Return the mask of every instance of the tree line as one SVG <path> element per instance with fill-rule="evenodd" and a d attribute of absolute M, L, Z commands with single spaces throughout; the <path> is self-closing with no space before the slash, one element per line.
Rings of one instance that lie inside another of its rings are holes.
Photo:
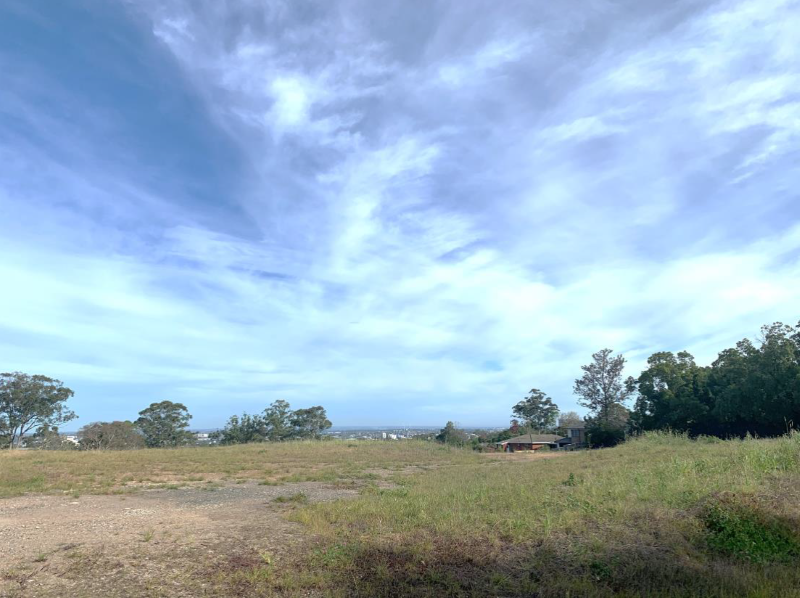
<path fill-rule="evenodd" d="M 31 375 L 20 372 L 0 373 L 0 449 L 16 449 L 25 444 L 36 448 L 51 449 L 76 448 L 59 433 L 59 427 L 77 418 L 76 414 L 66 406 L 66 401 L 75 394 L 60 381 L 41 375 Z M 195 443 L 195 435 L 188 430 L 192 416 L 185 405 L 170 401 L 161 401 L 150 405 L 138 413 L 139 417 L 133 421 L 94 422 L 79 428 L 77 448 L 86 450 L 111 450 L 176 447 Z M 273 403 L 260 415 L 232 416 L 223 429 L 209 435 L 212 440 L 221 444 L 228 444 L 313 438 L 319 438 L 323 431 L 332 426 L 322 406 L 292 410 L 288 402 L 280 400 Z"/>
<path fill-rule="evenodd" d="M 800 422 L 800 327 L 776 323 L 763 327 L 755 343 L 747 338 L 726 349 L 708 366 L 699 366 L 689 352 L 656 352 L 647 359 L 647 367 L 636 377 L 624 377 L 625 358 L 606 348 L 595 353 L 572 388 L 588 415 L 582 419 L 591 445 L 611 446 L 629 435 L 649 430 L 669 429 L 694 435 L 735 436 L 753 435 L 768 436 L 783 434 Z M 60 381 L 43 376 L 17 372 L 0 374 L 0 448 L 18 448 L 24 437 L 44 447 L 59 440 L 58 427 L 76 418 L 65 402 L 75 394 Z M 81 448 L 127 448 L 179 446 L 193 441 L 187 427 L 191 416 L 183 404 L 163 401 L 143 409 L 135 421 L 96 422 L 80 428 L 79 441 Z M 276 401 L 260 414 L 233 416 L 213 437 L 220 445 L 319 437 L 331 425 L 322 406 L 293 410 L 286 401 Z M 562 413 L 551 398 L 535 387 L 524 399 L 512 407 L 511 425 L 500 433 L 468 436 L 450 421 L 435 438 L 448 444 L 491 443 L 535 431 L 561 433 L 581 419 L 575 412 Z"/>
<path fill-rule="evenodd" d="M 475 448 L 531 432 L 565 434 L 566 429 L 582 423 L 591 446 L 612 446 L 629 435 L 651 430 L 671 430 L 697 436 L 741 437 L 746 435 L 773 436 L 785 433 L 800 423 L 800 323 L 793 327 L 779 322 L 762 327 L 756 342 L 745 339 L 720 352 L 716 360 L 707 366 L 699 366 L 689 352 L 656 352 L 648 358 L 646 368 L 636 377 L 624 377 L 626 359 L 607 348 L 593 354 L 590 363 L 581 367 L 582 375 L 574 381 L 573 390 L 579 404 L 589 411 L 583 420 L 576 412 L 560 413 L 559 408 L 547 394 L 534 387 L 522 401 L 512 407 L 512 419 L 509 428 L 496 433 L 478 432 L 471 438 L 450 421 L 435 438 L 440 442 L 463 445 L 471 441 Z"/>

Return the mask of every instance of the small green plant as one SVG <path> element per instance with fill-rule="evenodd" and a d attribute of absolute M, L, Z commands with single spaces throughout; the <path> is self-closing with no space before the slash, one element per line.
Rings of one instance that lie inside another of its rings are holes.
<path fill-rule="evenodd" d="M 40 553 L 34 558 L 34 562 L 40 563 L 42 562 L 46 562 L 48 558 L 48 557 L 47 553 Z"/>
<path fill-rule="evenodd" d="M 574 474 L 575 473 L 570 473 L 567 479 L 561 483 L 565 486 L 573 487 L 578 485 L 580 483 Z"/>
<path fill-rule="evenodd" d="M 784 562 L 800 557 L 800 541 L 788 527 L 761 509 L 754 503 L 732 497 L 723 497 L 707 507 L 703 518 L 708 534 L 708 544 L 714 551 L 759 563 Z"/>
<path fill-rule="evenodd" d="M 308 502 L 308 498 L 306 494 L 302 492 L 300 492 L 287 496 L 280 496 L 275 498 L 273 502 L 280 503 L 291 503 L 302 504 Z"/>
<path fill-rule="evenodd" d="M 153 539 L 154 535 L 154 531 L 152 530 L 148 530 L 142 533 L 142 541 L 146 543 L 151 541 Z"/>

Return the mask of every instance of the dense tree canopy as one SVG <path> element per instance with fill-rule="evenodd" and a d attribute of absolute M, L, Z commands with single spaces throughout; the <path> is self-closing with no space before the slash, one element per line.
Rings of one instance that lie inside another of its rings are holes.
<path fill-rule="evenodd" d="M 527 397 L 515 405 L 512 409 L 513 414 L 523 422 L 528 427 L 540 432 L 545 432 L 552 431 L 556 426 L 559 409 L 545 393 L 538 389 L 534 388 L 529 393 Z"/>
<path fill-rule="evenodd" d="M 327 418 L 324 407 L 316 406 L 305 409 L 299 409 L 293 412 L 290 418 L 291 429 L 293 437 L 300 438 L 317 438 L 321 437 L 323 431 L 331 427 L 332 423 Z"/>
<path fill-rule="evenodd" d="M 674 354 L 667 352 L 656 353 L 648 359 L 648 366 L 637 380 L 638 396 L 632 417 L 632 425 L 635 429 L 644 430 L 669 428 L 694 434 L 710 434 L 723 436 L 751 434 L 772 435 L 783 433 L 800 423 L 800 324 L 796 327 L 776 323 L 762 328 L 758 345 L 745 338 L 734 347 L 723 350 L 710 366 L 697 366 L 689 352 Z"/>
<path fill-rule="evenodd" d="M 260 414 L 252 415 L 232 416 L 228 421 L 223 429 L 213 434 L 214 438 L 222 444 L 235 444 L 270 441 L 277 441 L 306 438 L 319 438 L 324 430 L 330 428 L 332 424 L 327 418 L 325 409 L 319 405 L 305 409 L 291 410 L 290 404 L 282 399 L 273 403 Z"/>
<path fill-rule="evenodd" d="M 187 430 L 191 416 L 183 404 L 169 401 L 164 401 L 157 403 L 153 403 L 147 408 L 139 412 L 139 417 L 134 424 L 143 435 L 147 446 L 151 448 L 179 446 L 187 444 L 192 440 L 192 434 Z"/>
<path fill-rule="evenodd" d="M 0 374 L 0 448 L 5 447 L 16 448 L 20 446 L 23 436 L 33 431 L 43 432 L 57 430 L 58 426 L 77 417 L 64 403 L 75 394 L 60 381 L 41 375 L 30 375 L 18 372 Z"/>

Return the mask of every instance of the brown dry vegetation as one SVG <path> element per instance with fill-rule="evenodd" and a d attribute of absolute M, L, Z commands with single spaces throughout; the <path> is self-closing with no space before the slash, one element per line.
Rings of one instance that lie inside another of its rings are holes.
<path fill-rule="evenodd" d="M 121 489 L 126 459 L 135 461 L 134 471 L 144 471 L 143 458 L 159 473 L 152 483 L 188 484 L 179 490 L 150 490 L 117 496 L 81 497 L 79 501 L 149 501 L 162 505 L 158 521 L 145 522 L 137 533 L 120 531 L 120 541 L 72 543 L 46 554 L 33 545 L 3 572 L 5 591 L 18 596 L 62 595 L 224 596 L 800 596 L 800 435 L 771 440 L 720 441 L 654 434 L 615 449 L 529 458 L 478 455 L 421 443 L 314 443 L 70 456 L 93 459 L 95 486 L 82 482 L 84 490 L 106 492 Z M 43 460 L 49 471 L 60 472 L 46 491 L 61 491 L 61 497 L 28 496 L 0 501 L 70 500 L 68 483 L 62 455 L 31 453 L 24 456 L 0 455 L 0 466 L 20 459 Z M 216 479 L 225 487 L 208 493 L 180 476 L 201 476 Z M 73 479 L 85 480 L 92 466 L 86 464 Z M 207 507 L 201 497 L 217 495 L 216 507 Z M 0 481 L 25 477 L 18 470 L 14 477 L 0 471 Z M 244 477 L 283 485 L 261 485 Z"/>
<path fill-rule="evenodd" d="M 0 451 L 0 498 L 28 493 L 57 492 L 90 493 L 115 493 L 137 490 L 143 487 L 157 487 L 243 480 L 257 480 L 268 484 L 309 481 L 336 482 L 376 478 L 374 470 L 391 471 L 411 466 L 420 467 L 475 462 L 478 456 L 442 446 L 411 442 L 403 444 L 299 441 L 287 443 L 259 444 L 222 447 L 198 447 L 175 449 L 154 449 L 134 451 Z"/>

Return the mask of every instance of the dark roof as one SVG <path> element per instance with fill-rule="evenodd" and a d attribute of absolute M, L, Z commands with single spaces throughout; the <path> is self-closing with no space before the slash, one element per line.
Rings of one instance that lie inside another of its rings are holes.
<path fill-rule="evenodd" d="M 566 426 L 566 429 L 585 429 L 585 425 L 584 423 L 580 423 L 582 424 L 572 425 Z"/>
<path fill-rule="evenodd" d="M 499 442 L 498 444 L 504 444 L 508 443 L 517 444 L 538 444 L 536 443 L 545 444 L 554 443 L 561 439 L 563 436 L 552 434 L 526 434 Z"/>

